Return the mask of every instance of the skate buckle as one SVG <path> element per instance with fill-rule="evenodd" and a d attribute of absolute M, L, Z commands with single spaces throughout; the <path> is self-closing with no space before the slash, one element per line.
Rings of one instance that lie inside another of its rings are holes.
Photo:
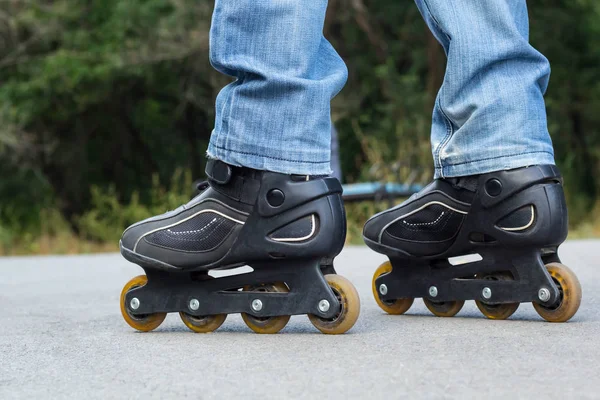
<path fill-rule="evenodd" d="M 212 180 L 217 183 L 223 185 L 228 184 L 232 177 L 232 171 L 231 167 L 227 164 L 219 160 L 208 160 L 205 171 L 207 176 Z"/>

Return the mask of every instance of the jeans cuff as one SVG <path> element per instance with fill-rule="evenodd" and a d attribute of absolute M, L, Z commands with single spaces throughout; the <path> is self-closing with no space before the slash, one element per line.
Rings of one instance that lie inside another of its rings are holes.
<path fill-rule="evenodd" d="M 241 166 L 259 170 L 263 170 L 287 174 L 310 175 L 329 175 L 332 173 L 330 161 L 319 162 L 304 160 L 295 160 L 279 157 L 275 154 L 286 154 L 282 151 L 280 152 L 274 151 L 269 153 L 276 155 L 266 155 L 251 151 L 241 151 L 220 147 L 216 145 L 211 141 L 209 144 L 207 152 L 208 157 L 220 160 L 234 166 Z"/>
<path fill-rule="evenodd" d="M 555 165 L 554 155 L 547 151 L 532 151 L 526 153 L 498 156 L 454 164 L 443 165 L 441 168 L 437 167 L 435 171 L 435 179 L 474 175 L 529 166 L 536 165 Z"/>

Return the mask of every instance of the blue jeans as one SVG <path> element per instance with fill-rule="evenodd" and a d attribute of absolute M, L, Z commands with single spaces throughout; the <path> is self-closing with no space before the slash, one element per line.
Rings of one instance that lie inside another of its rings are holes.
<path fill-rule="evenodd" d="M 234 165 L 285 173 L 321 175 L 330 173 L 330 140 L 331 136 L 330 101 L 342 88 L 347 78 L 347 67 L 322 33 L 327 0 L 216 0 L 211 31 L 211 63 L 219 71 L 235 78 L 234 82 L 225 87 L 217 98 L 215 127 L 209 144 L 208 155 Z M 528 43 L 528 14 L 525 0 L 415 0 L 430 29 L 444 48 L 448 59 L 445 78 L 436 100 L 433 112 L 431 141 L 436 177 L 450 177 L 476 174 L 537 164 L 554 164 L 553 148 L 548 131 L 543 96 L 547 88 L 550 71 L 548 60 Z"/>

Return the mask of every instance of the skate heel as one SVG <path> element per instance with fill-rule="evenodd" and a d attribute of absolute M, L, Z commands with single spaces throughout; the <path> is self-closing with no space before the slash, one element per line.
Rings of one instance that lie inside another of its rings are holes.
<path fill-rule="evenodd" d="M 480 195 L 475 200 L 469 213 L 473 218 L 468 217 L 465 226 L 469 232 L 469 240 L 484 236 L 486 242 L 497 241 L 508 247 L 521 247 L 536 248 L 558 246 L 566 239 L 568 231 L 568 218 L 561 178 L 554 166 L 542 166 L 484 175 L 480 179 Z"/>

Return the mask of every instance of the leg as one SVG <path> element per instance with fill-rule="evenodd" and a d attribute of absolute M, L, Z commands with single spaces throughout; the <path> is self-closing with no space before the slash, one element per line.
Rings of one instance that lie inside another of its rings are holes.
<path fill-rule="evenodd" d="M 330 139 L 331 135 L 330 100 L 341 90 L 347 78 L 346 66 L 322 33 L 327 4 L 327 0 L 274 0 L 265 2 L 253 0 L 217 0 L 213 17 L 210 42 L 212 65 L 219 71 L 235 78 L 234 82 L 224 88 L 218 96 L 216 106 L 216 122 L 208 150 L 208 155 L 233 165 L 284 173 L 322 175 L 330 173 Z"/>
<path fill-rule="evenodd" d="M 528 43 L 528 14 L 525 0 L 415 0 L 426 22 L 435 36 L 444 48 L 448 59 L 446 75 L 437 98 L 433 115 L 432 146 L 436 177 L 451 177 L 471 175 L 538 164 L 554 164 L 553 149 L 548 131 L 543 96 L 548 84 L 550 69 L 547 59 Z"/>
<path fill-rule="evenodd" d="M 121 297 L 121 309 L 124 319 L 135 329 L 148 331 L 158 327 L 167 312 L 179 311 L 184 324 L 197 333 L 216 330 L 230 312 L 241 312 L 245 322 L 256 333 L 277 333 L 288 321 L 290 315 L 307 313 L 314 326 L 322 332 L 330 334 L 344 333 L 355 324 L 360 308 L 360 301 L 353 285 L 335 273 L 332 262 L 344 246 L 346 227 L 340 183 L 336 178 L 313 176 L 311 180 L 299 175 L 325 175 L 330 173 L 330 143 L 331 137 L 330 100 L 342 87 L 347 76 L 346 66 L 321 34 L 328 0 L 216 0 L 211 37 L 211 62 L 218 70 L 236 79 L 218 95 L 215 127 L 208 150 L 207 184 L 201 186 L 201 192 L 184 206 L 130 226 L 121 237 L 121 255 L 147 270 L 147 276 L 137 277 L 126 284 Z M 213 269 L 231 269 L 245 265 L 252 266 L 253 272 L 211 279 L 207 272 Z"/>
<path fill-rule="evenodd" d="M 528 43 L 528 26 L 525 0 L 415 0 L 433 33 L 443 46 L 448 58 L 446 76 L 437 98 L 433 116 L 432 145 L 437 179 L 401 205 L 376 215 L 367 222 L 362 233 L 369 247 L 390 257 L 391 264 L 383 264 L 373 278 L 374 295 L 379 305 L 390 313 L 403 313 L 411 306 L 413 297 L 422 297 L 430 311 L 439 316 L 453 316 L 460 310 L 465 300 L 475 300 L 480 310 L 489 318 L 506 319 L 515 312 L 520 302 L 533 302 L 538 313 L 548 321 L 564 322 L 574 315 L 580 305 L 581 289 L 575 274 L 558 262 L 557 248 L 567 237 L 567 213 L 560 174 L 554 165 L 553 150 L 547 128 L 543 96 L 547 86 L 549 73 L 548 61 Z"/>

